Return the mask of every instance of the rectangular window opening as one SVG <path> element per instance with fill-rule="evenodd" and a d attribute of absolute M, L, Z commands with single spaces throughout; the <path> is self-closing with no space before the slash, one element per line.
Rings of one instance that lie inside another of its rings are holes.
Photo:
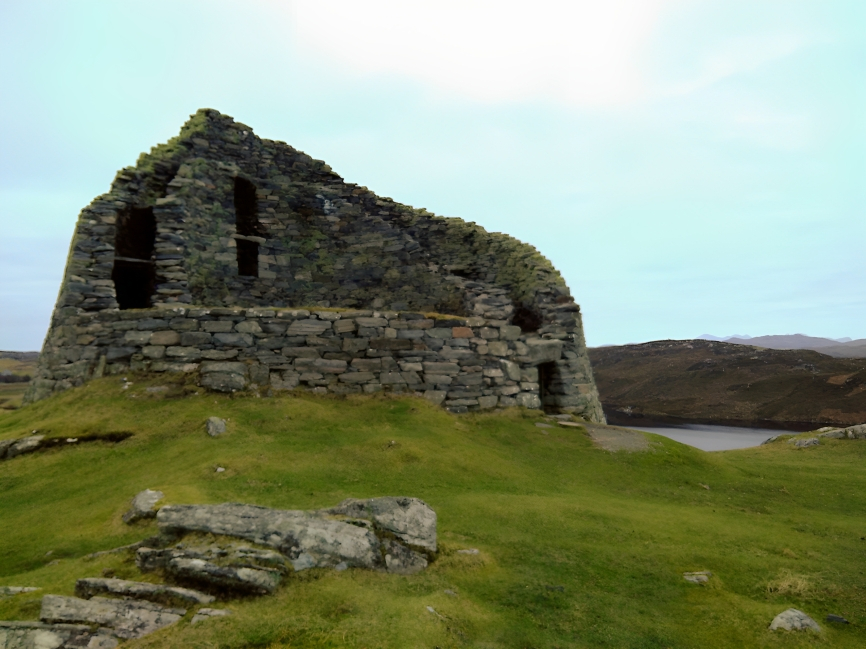
<path fill-rule="evenodd" d="M 152 206 L 132 209 L 118 216 L 116 225 L 115 248 L 115 257 L 112 273 L 112 279 L 115 285 L 116 298 L 120 309 L 151 308 L 155 281 L 155 271 L 152 257 L 154 250 L 156 231 L 156 225 Z"/>
<path fill-rule="evenodd" d="M 255 184 L 243 178 L 238 177 L 234 178 L 234 203 L 236 215 L 236 233 L 243 237 L 260 237 L 260 226 L 257 214 L 258 204 Z M 236 239 L 237 253 L 238 274 L 242 276 L 259 277 L 258 264 L 259 246 L 257 242 L 244 239 Z"/>

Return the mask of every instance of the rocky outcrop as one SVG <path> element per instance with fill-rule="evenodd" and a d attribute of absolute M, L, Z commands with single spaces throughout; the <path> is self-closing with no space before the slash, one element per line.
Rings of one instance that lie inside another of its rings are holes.
<path fill-rule="evenodd" d="M 157 520 L 162 534 L 176 537 L 193 531 L 240 538 L 277 550 L 288 558 L 296 571 L 314 567 L 333 567 L 344 562 L 347 566 L 371 569 L 389 569 L 381 551 L 381 538 L 395 536 L 397 545 L 402 540 L 407 553 L 393 551 L 394 571 L 420 570 L 427 565 L 422 551 L 436 552 L 436 514 L 422 501 L 412 498 L 381 498 L 365 500 L 347 500 L 333 509 L 310 512 L 295 510 L 277 510 L 241 504 L 167 506 L 158 511 Z"/>
<path fill-rule="evenodd" d="M 313 511 L 281 510 L 236 503 L 216 505 L 175 505 L 162 507 L 156 515 L 161 535 L 147 540 L 151 547 L 138 543 L 122 548 L 135 551 L 136 566 L 143 572 L 157 572 L 170 582 L 192 583 L 213 594 L 176 586 L 110 578 L 81 578 L 76 583 L 76 597 L 49 595 L 42 597 L 41 623 L 0 622 L 0 649 L 113 649 L 119 639 L 135 639 L 180 621 L 188 607 L 214 603 L 217 597 L 272 594 L 292 572 L 320 566 L 343 570 L 353 567 L 411 576 L 426 568 L 437 550 L 436 513 L 419 498 L 385 497 L 369 499 L 348 499 L 333 508 Z M 200 608 L 192 619 L 192 624 L 231 614 L 225 609 Z M 140 506 L 148 512 L 158 492 L 147 490 Z M 0 594 L 15 595 L 39 589 L 20 587 L 3 587 Z"/>

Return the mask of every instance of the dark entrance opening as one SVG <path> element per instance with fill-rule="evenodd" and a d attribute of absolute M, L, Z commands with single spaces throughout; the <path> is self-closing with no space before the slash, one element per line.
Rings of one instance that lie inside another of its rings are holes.
<path fill-rule="evenodd" d="M 115 258 L 112 273 L 112 279 L 115 285 L 116 297 L 120 309 L 150 308 L 155 280 L 154 266 L 152 260 L 156 231 L 156 225 L 152 207 L 145 208 L 134 208 L 118 216 L 116 226 L 115 249 Z"/>
<path fill-rule="evenodd" d="M 260 237 L 260 227 L 257 215 L 258 207 L 255 184 L 237 176 L 234 180 L 234 203 L 236 214 L 236 233 L 242 237 Z M 259 242 L 238 238 L 236 242 L 237 252 L 238 274 L 242 276 L 258 277 L 258 266 Z"/>
<path fill-rule="evenodd" d="M 538 331 L 543 323 L 541 315 L 534 311 L 523 306 L 518 306 L 512 319 L 512 324 L 520 327 L 523 333 L 530 333 Z"/>
<path fill-rule="evenodd" d="M 539 395 L 543 409 L 547 410 L 553 407 L 555 399 L 551 390 L 556 370 L 556 366 L 555 362 L 540 363 L 537 368 L 538 369 Z"/>

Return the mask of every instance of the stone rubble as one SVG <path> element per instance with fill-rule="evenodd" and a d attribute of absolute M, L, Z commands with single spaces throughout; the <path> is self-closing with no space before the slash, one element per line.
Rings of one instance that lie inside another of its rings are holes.
<path fill-rule="evenodd" d="M 176 602 L 181 602 L 186 605 L 209 604 L 215 602 L 215 597 L 191 589 L 134 581 L 110 578 L 85 578 L 77 580 L 75 590 L 77 596 L 84 599 L 89 599 L 95 595 L 108 594 L 137 599 L 143 599 L 157 603 Z"/>

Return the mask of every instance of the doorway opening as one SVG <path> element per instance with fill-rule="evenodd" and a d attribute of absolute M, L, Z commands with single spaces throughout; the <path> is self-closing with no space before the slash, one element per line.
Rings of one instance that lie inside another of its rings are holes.
<path fill-rule="evenodd" d="M 552 387 L 557 368 L 555 362 L 546 362 L 538 365 L 539 398 L 543 409 L 547 410 L 555 405 L 555 398 L 552 392 Z"/>
<path fill-rule="evenodd" d="M 257 214 L 258 206 L 255 184 L 243 178 L 235 177 L 234 182 L 234 203 L 236 215 L 236 232 L 241 238 L 236 239 L 238 272 L 240 276 L 258 277 L 258 270 L 259 243 L 245 238 L 246 237 L 259 237 L 260 227 Z"/>
<path fill-rule="evenodd" d="M 134 208 L 118 216 L 116 227 L 115 246 L 115 256 L 112 274 L 118 305 L 121 310 L 130 309 L 148 308 L 152 305 L 151 298 L 154 290 L 155 274 L 152 258 L 155 243 L 156 225 L 152 207 Z"/>

